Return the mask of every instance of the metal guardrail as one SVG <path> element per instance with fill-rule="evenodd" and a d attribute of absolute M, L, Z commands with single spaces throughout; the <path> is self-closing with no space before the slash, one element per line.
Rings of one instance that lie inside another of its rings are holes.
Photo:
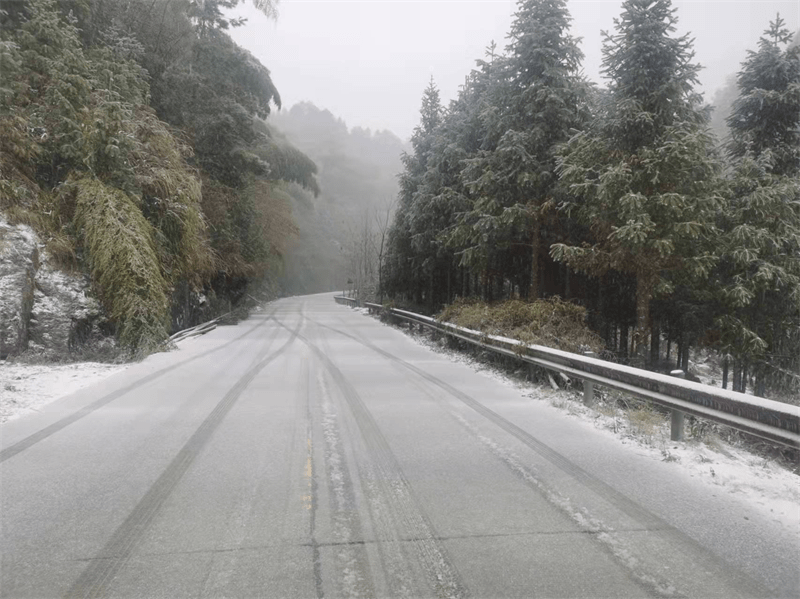
<path fill-rule="evenodd" d="M 491 335 L 439 321 L 429 317 L 368 302 L 363 303 L 351 298 L 335 297 L 336 302 L 354 307 L 367 307 L 371 312 L 378 311 L 404 321 L 434 330 L 440 333 L 543 368 L 572 376 L 584 381 L 584 401 L 591 403 L 594 384 L 622 391 L 654 402 L 672 411 L 672 440 L 683 440 L 683 415 L 688 414 L 714 421 L 768 440 L 793 447 L 800 447 L 800 407 L 697 383 L 666 375 L 617 364 L 590 357 L 534 345 L 529 346 L 517 340 Z"/>
<path fill-rule="evenodd" d="M 356 307 L 360 306 L 360 301 L 354 298 L 350 298 L 343 296 L 334 296 L 335 301 L 340 304 L 348 305 L 352 307 Z"/>

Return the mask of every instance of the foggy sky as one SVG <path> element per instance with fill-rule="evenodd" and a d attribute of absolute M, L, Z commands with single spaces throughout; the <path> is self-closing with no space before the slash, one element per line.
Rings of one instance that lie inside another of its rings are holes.
<path fill-rule="evenodd" d="M 230 31 L 235 41 L 253 53 L 270 70 L 286 110 L 299 101 L 310 101 L 344 119 L 348 125 L 390 130 L 406 140 L 418 123 L 421 95 L 432 75 L 440 90 L 444 105 L 457 96 L 458 88 L 493 39 L 501 52 L 505 47 L 517 2 L 506 0 L 293 0 L 280 0 L 278 22 L 272 22 L 248 4 L 239 7 L 234 14 L 248 17 L 247 25 Z M 729 74 L 736 72 L 748 49 L 756 49 L 759 38 L 779 11 L 791 32 L 800 28 L 800 2 L 796 0 L 672 0 L 679 20 L 676 34 L 691 33 L 695 40 L 696 61 L 705 67 L 699 77 L 707 102 Z M 619 16 L 621 2 L 601 0 L 570 0 L 568 6 L 573 18 L 571 34 L 583 38 L 584 71 L 593 81 L 604 84 L 600 74 L 602 40 L 600 30 L 613 31 L 613 18 Z"/>

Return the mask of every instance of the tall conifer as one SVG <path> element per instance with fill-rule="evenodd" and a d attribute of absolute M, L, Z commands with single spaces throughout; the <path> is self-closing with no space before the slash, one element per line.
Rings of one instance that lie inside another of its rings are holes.
<path fill-rule="evenodd" d="M 553 245 L 550 253 L 558 260 L 597 277 L 612 269 L 636 277 L 636 328 L 634 334 L 634 353 L 643 361 L 649 330 L 650 300 L 657 293 L 668 293 L 677 278 L 695 278 L 707 275 L 714 259 L 704 244 L 713 232 L 713 216 L 720 199 L 717 194 L 717 165 L 711 154 L 712 140 L 706 128 L 699 95 L 694 91 L 699 67 L 693 63 L 692 41 L 686 36 L 672 38 L 677 18 L 669 0 L 626 0 L 613 35 L 605 34 L 603 70 L 610 83 L 607 100 L 592 128 L 573 137 L 562 151 L 560 173 L 573 198 L 562 205 L 591 229 L 595 241 L 587 246 Z"/>
<path fill-rule="evenodd" d="M 760 39 L 758 51 L 749 51 L 737 79 L 739 93 L 727 122 L 730 130 L 729 153 L 734 162 L 727 204 L 720 217 L 723 234 L 719 241 L 720 265 L 716 272 L 720 286 L 717 295 L 721 302 L 718 326 L 722 334 L 722 350 L 734 357 L 734 389 L 743 391 L 748 377 L 741 374 L 748 369 L 757 376 L 756 393 L 763 394 L 767 385 L 795 390 L 800 388 L 800 47 L 789 45 L 792 37 L 779 15 Z"/>
<path fill-rule="evenodd" d="M 464 179 L 473 196 L 474 208 L 462 218 L 461 235 L 456 236 L 473 247 L 465 255 L 484 262 L 489 248 L 527 245 L 530 249 L 529 297 L 538 298 L 540 233 L 544 212 L 552 203 L 553 190 L 557 179 L 555 172 L 555 146 L 568 138 L 570 129 L 580 127 L 583 84 L 578 72 L 582 56 L 577 39 L 568 34 L 571 19 L 565 0 L 520 0 L 510 34 L 507 56 L 498 59 L 493 71 L 494 79 L 486 97 L 491 109 L 483 112 L 487 142 L 475 158 L 465 162 Z"/>

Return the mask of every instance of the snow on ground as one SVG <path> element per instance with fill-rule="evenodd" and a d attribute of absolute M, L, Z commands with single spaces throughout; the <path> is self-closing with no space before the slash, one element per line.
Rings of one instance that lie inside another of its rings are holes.
<path fill-rule="evenodd" d="M 89 386 L 126 369 L 131 364 L 114 364 L 90 362 L 79 362 L 67 364 L 33 364 L 0 360 L 0 424 L 41 408 L 58 399 Z M 195 335 L 170 344 L 171 349 L 177 349 L 197 338 Z"/>
<path fill-rule="evenodd" d="M 0 423 L 16 418 L 31 411 L 36 411 L 52 401 L 95 383 L 125 369 L 128 365 L 95 363 L 91 362 L 67 364 L 29 364 L 0 361 Z"/>
<path fill-rule="evenodd" d="M 670 441 L 670 424 L 666 416 L 636 400 L 628 399 L 629 409 L 623 410 L 609 393 L 592 407 L 582 404 L 582 387 L 555 390 L 548 386 L 528 383 L 524 379 L 527 368 L 511 373 L 500 367 L 479 360 L 471 354 L 446 348 L 443 340 L 435 341 L 427 334 L 412 333 L 411 337 L 418 343 L 434 351 L 447 355 L 451 360 L 468 365 L 501 384 L 515 388 L 525 396 L 537 401 L 545 401 L 575 419 L 577 425 L 596 429 L 652 460 L 670 463 L 677 469 L 681 469 L 687 477 L 696 479 L 723 492 L 738 496 L 770 518 L 800 534 L 800 472 L 796 463 L 794 472 L 776 460 L 759 455 L 745 446 L 728 443 L 717 434 L 724 428 L 699 424 L 694 431 L 687 419 L 686 442 L 680 443 Z"/>

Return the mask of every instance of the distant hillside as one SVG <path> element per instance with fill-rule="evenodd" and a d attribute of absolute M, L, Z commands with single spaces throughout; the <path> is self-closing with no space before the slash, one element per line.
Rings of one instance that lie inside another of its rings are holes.
<path fill-rule="evenodd" d="M 398 193 L 397 175 L 402 169 L 400 157 L 405 148 L 402 141 L 390 131 L 372 131 L 356 127 L 351 129 L 329 111 L 305 102 L 270 116 L 269 123 L 284 134 L 290 142 L 316 162 L 321 195 L 316 199 L 295 184 L 287 188 L 293 199 L 293 215 L 300 231 L 287 248 L 282 286 L 288 293 L 308 293 L 341 288 L 346 282 L 353 258 L 353 243 L 364 234 L 365 224 L 368 232 L 374 232 L 376 214 L 384 212 Z"/>

